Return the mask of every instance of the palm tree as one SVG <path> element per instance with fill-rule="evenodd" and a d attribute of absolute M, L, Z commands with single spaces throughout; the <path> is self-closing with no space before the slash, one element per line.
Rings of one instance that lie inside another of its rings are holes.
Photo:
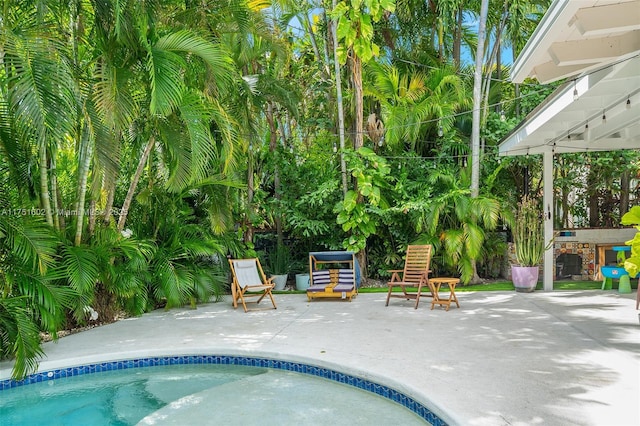
<path fill-rule="evenodd" d="M 123 301 L 135 307 L 138 303 L 146 309 L 163 305 L 167 308 L 183 306 L 189 304 L 194 308 L 197 303 L 210 301 L 212 295 L 217 299 L 221 296 L 226 277 L 223 272 L 221 259 L 225 260 L 226 249 L 214 235 L 206 213 L 208 209 L 205 194 L 192 188 L 178 193 L 168 193 L 160 187 L 148 193 L 141 202 L 145 209 L 131 227 L 133 235 L 149 235 L 154 243 L 139 241 L 134 237 L 114 240 L 116 251 L 120 253 L 117 274 L 110 274 L 104 282 L 107 289 L 114 288 L 109 293 L 115 294 Z M 114 290 L 128 289 L 136 290 L 133 294 L 137 299 L 133 298 L 125 293 L 119 294 Z M 141 247 L 142 251 L 133 251 L 125 244 Z M 140 271 L 128 266 L 133 263 L 139 265 Z M 132 253 L 137 257 L 131 259 L 122 255 Z M 137 259 L 139 253 L 147 259 Z M 146 289 L 139 293 L 135 287 Z M 122 282 L 123 271 L 127 281 Z"/>
<path fill-rule="evenodd" d="M 431 243 L 435 238 L 443 252 L 443 260 L 446 265 L 457 269 L 463 283 L 480 282 L 475 266 L 475 262 L 482 253 L 486 232 L 495 229 L 500 219 L 504 220 L 509 223 L 508 209 L 504 207 L 500 201 L 489 196 L 472 197 L 468 187 L 468 176 L 464 173 L 458 177 L 452 171 L 445 169 L 437 169 L 428 176 L 432 186 L 433 198 L 428 202 L 418 221 L 418 229 L 424 230 L 421 238 Z"/>
<path fill-rule="evenodd" d="M 63 47 L 56 38 L 54 15 L 49 13 L 41 14 L 36 2 L 26 2 L 14 3 L 10 2 L 4 6 L 1 31 L 0 60 L 0 85 L 2 108 L 5 112 L 4 118 L 10 120 L 12 132 L 10 137 L 36 160 L 39 176 L 39 204 L 49 225 L 54 225 L 49 178 L 51 160 L 55 155 L 59 141 L 74 133 L 76 104 L 76 87 L 71 66 L 66 57 Z"/>
<path fill-rule="evenodd" d="M 385 124 L 385 143 L 393 150 L 399 152 L 408 149 L 420 155 L 428 155 L 430 150 L 435 148 L 434 144 L 426 141 L 435 138 L 437 132 L 448 133 L 455 128 L 455 113 L 468 104 L 463 80 L 458 76 L 453 68 L 446 66 L 421 72 L 410 68 L 399 68 L 395 66 L 372 63 L 367 68 L 367 76 L 371 83 L 365 93 L 380 103 L 382 120 Z"/>
<path fill-rule="evenodd" d="M 118 138 L 133 135 L 131 142 L 144 142 L 119 215 L 117 229 L 122 232 L 144 168 L 154 149 L 161 146 L 169 171 L 167 186 L 169 190 L 181 190 L 191 181 L 205 178 L 209 171 L 209 164 L 217 155 L 216 140 L 227 146 L 232 145 L 232 121 L 217 96 L 224 96 L 235 77 L 232 60 L 219 43 L 209 41 L 191 31 L 171 29 L 160 34 L 155 30 L 163 18 L 164 10 L 153 4 L 131 2 L 122 8 L 110 3 L 97 9 L 95 30 L 98 41 L 104 48 L 95 64 L 97 79 L 94 101 L 97 115 Z M 211 132 L 212 121 L 219 131 L 216 139 Z M 148 19 L 135 19 L 143 15 Z"/>
<path fill-rule="evenodd" d="M 60 275 L 55 271 L 57 239 L 45 222 L 38 217 L 3 214 L 0 219 L 0 358 L 15 358 L 12 375 L 16 380 L 36 370 L 37 359 L 42 353 L 40 331 L 44 330 L 55 336 L 65 319 L 64 307 L 71 308 L 77 305 L 76 293 L 66 286 L 56 284 L 55 279 Z"/>

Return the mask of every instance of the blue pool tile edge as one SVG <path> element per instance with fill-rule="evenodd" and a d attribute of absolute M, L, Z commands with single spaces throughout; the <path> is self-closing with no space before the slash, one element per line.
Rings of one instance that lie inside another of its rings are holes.
<path fill-rule="evenodd" d="M 154 357 L 117 361 L 104 362 L 35 373 L 19 381 L 8 379 L 0 381 L 0 391 L 35 383 L 62 378 L 94 373 L 143 367 L 170 365 L 209 364 L 220 365 L 234 365 L 258 367 L 277 369 L 311 375 L 327 379 L 355 387 L 378 395 L 400 404 L 435 426 L 446 426 L 447 423 L 422 404 L 411 397 L 389 387 L 358 377 L 326 368 L 314 366 L 302 363 L 265 358 L 221 355 L 185 355 L 183 356 L 170 356 Z"/>

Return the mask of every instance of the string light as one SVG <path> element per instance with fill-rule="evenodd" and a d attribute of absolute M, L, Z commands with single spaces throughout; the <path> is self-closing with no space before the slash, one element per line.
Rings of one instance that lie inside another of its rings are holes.
<path fill-rule="evenodd" d="M 576 81 L 574 79 L 574 87 L 573 96 L 573 100 L 576 101 L 579 99 L 579 96 L 576 85 Z"/>
<path fill-rule="evenodd" d="M 602 120 L 603 124 L 606 124 L 606 115 L 604 109 L 603 111 Z"/>
<path fill-rule="evenodd" d="M 586 141 L 589 137 L 590 134 L 589 127 L 588 121 L 585 125 L 584 137 L 583 137 Z"/>
<path fill-rule="evenodd" d="M 472 109 L 453 113 L 441 118 L 423 120 L 417 123 L 398 125 L 388 129 L 397 129 L 412 126 L 416 124 L 429 124 L 444 118 L 455 118 L 469 114 L 471 114 L 474 110 Z M 538 89 L 507 100 L 504 102 L 512 102 L 534 96 L 548 89 L 551 85 L 544 85 L 537 83 L 528 83 L 530 84 L 521 83 L 521 86 L 537 87 Z M 608 69 L 621 63 L 628 61 L 637 57 L 637 55 L 632 57 L 617 61 L 607 66 L 605 69 Z M 398 61 L 430 68 L 430 67 L 426 65 L 403 60 Z M 631 108 L 630 98 L 628 98 L 626 104 L 627 108 Z M 486 105 L 487 108 L 495 107 L 501 103 Z M 222 131 L 215 129 L 213 133 L 222 133 Z M 338 133 L 330 133 L 331 136 L 337 137 Z M 350 135 L 355 135 L 356 132 L 346 132 Z M 491 79 L 494 81 L 506 81 L 508 80 Z M 586 76 L 593 74 L 589 73 Z"/>
<path fill-rule="evenodd" d="M 474 109 L 472 109 L 450 114 L 440 118 L 422 120 L 416 123 L 397 125 L 385 130 L 395 129 L 399 129 L 416 125 L 416 124 L 423 125 L 438 122 L 442 119 L 453 119 L 473 113 Z M 488 109 L 505 103 L 503 102 L 514 102 L 518 100 L 525 99 L 531 96 L 534 96 L 545 90 L 547 86 L 537 85 L 541 87 L 541 89 L 529 92 L 531 93 L 522 94 L 518 97 L 514 97 L 502 102 L 486 105 Z M 345 135 L 354 135 L 358 132 L 353 131 L 351 132 L 346 132 Z M 217 129 L 212 132 L 220 134 L 223 132 Z M 331 136 L 337 137 L 338 133 L 330 133 Z M 360 133 L 366 133 L 365 129 Z"/>
<path fill-rule="evenodd" d="M 333 152 L 336 153 L 337 151 L 337 146 L 335 142 L 334 141 L 333 148 Z"/>
<path fill-rule="evenodd" d="M 440 122 L 439 120 L 438 125 L 438 136 L 441 137 L 444 135 L 443 127 L 441 123 Z"/>

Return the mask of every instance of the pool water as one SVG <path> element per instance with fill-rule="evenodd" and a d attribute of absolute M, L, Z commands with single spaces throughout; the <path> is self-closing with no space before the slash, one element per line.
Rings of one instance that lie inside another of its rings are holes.
<path fill-rule="evenodd" d="M 166 424 L 273 425 L 307 424 L 320 425 L 383 425 L 387 424 L 424 425 L 425 421 L 408 409 L 379 395 L 330 380 L 298 373 L 268 368 L 231 365 L 170 365 L 112 371 L 51 380 L 2 391 L 0 401 L 0 416 L 2 425 L 136 425 Z"/>

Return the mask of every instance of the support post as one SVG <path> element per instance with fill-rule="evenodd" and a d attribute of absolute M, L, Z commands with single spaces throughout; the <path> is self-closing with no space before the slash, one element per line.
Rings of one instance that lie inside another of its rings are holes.
<path fill-rule="evenodd" d="M 546 249 L 544 253 L 543 264 L 543 287 L 544 291 L 553 291 L 554 270 L 553 266 L 554 260 L 554 249 L 552 241 L 554 236 L 553 230 L 554 218 L 554 205 L 553 182 L 553 167 L 554 151 L 545 151 L 543 155 L 543 206 L 544 212 L 544 241 Z"/>

